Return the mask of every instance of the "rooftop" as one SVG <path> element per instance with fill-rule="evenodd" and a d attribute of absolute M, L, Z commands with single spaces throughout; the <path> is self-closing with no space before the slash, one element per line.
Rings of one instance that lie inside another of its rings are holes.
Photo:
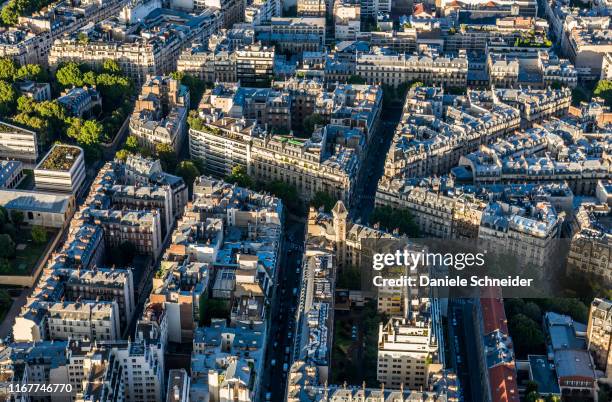
<path fill-rule="evenodd" d="M 37 167 L 37 169 L 60 171 L 70 171 L 70 170 L 79 156 L 83 152 L 81 148 L 74 146 L 59 144 L 55 144 Z"/>

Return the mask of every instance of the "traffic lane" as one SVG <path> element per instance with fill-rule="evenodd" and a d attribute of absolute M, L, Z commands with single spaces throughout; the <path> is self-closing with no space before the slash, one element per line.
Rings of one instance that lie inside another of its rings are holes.
<path fill-rule="evenodd" d="M 289 340 L 289 322 L 287 318 L 291 311 L 292 307 L 297 305 L 297 298 L 293 297 L 292 290 L 297 287 L 300 275 L 297 275 L 297 259 L 302 258 L 304 241 L 304 225 L 301 221 L 293 225 L 289 224 L 285 231 L 282 258 L 277 283 L 279 288 L 274 296 L 279 300 L 275 300 L 271 322 L 268 350 L 266 361 L 266 369 L 262 397 L 265 401 L 265 396 L 270 392 L 272 401 L 284 399 L 285 388 L 287 376 L 283 369 L 283 365 L 287 363 L 287 373 L 290 365 L 290 355 L 285 353 L 288 346 L 290 351 L 293 346 L 293 335 Z"/>

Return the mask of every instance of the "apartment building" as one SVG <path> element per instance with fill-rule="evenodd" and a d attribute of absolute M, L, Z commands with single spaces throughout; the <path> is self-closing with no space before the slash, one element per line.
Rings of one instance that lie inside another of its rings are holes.
<path fill-rule="evenodd" d="M 439 349 L 438 342 L 433 326 L 441 324 L 432 322 L 430 317 L 415 314 L 412 319 L 399 317 L 391 317 L 387 323 L 381 323 L 379 329 L 378 343 L 377 376 L 378 381 L 393 389 L 397 389 L 403 386 L 413 389 L 428 388 L 429 382 L 430 370 L 437 366 Z"/>
<path fill-rule="evenodd" d="M 146 198 L 146 194 L 151 193 L 159 193 L 160 186 L 163 192 L 169 187 L 171 194 L 170 202 L 168 202 L 170 214 L 170 219 L 175 220 L 181 216 L 188 201 L 188 190 L 184 180 L 180 177 L 167 173 L 162 170 L 161 163 L 158 159 L 146 158 L 136 155 L 129 155 L 124 163 L 119 168 L 122 174 L 118 177 L 124 185 L 139 187 L 133 196 L 137 199 L 128 203 L 139 205 L 144 202 L 138 198 Z M 169 227 L 173 225 L 170 220 L 167 221 L 163 218 L 168 214 L 164 213 L 162 217 L 162 222 L 170 222 L 165 226 Z M 121 197 L 119 203 L 129 202 L 125 197 Z M 153 187 L 151 191 L 143 190 L 141 187 Z M 100 179 L 104 177 L 104 174 L 99 174 Z M 129 187 L 122 189 L 129 191 Z M 159 209 L 163 212 L 165 207 Z"/>
<path fill-rule="evenodd" d="M 360 164 L 378 121 L 382 99 L 380 88 L 366 85 L 337 85 L 322 93 L 323 86 L 315 81 L 287 81 L 276 91 L 220 86 L 205 95 L 201 104 L 200 117 L 201 127 L 190 127 L 190 147 L 192 156 L 207 162 L 208 169 L 219 174 L 229 175 L 234 165 L 244 166 L 256 180 L 267 181 L 279 180 L 291 184 L 306 198 L 310 198 L 318 191 L 325 191 L 347 201 L 351 198 Z M 315 129 L 310 139 L 276 135 L 266 131 L 262 125 L 267 124 L 274 130 L 286 130 L 288 125 L 299 126 L 299 122 L 314 111 L 332 124 Z"/>
<path fill-rule="evenodd" d="M 38 156 L 38 141 L 36 133 L 33 131 L 18 127 L 8 123 L 0 122 L 0 157 L 4 159 L 15 160 L 21 161 L 29 166 L 36 163 Z"/>
<path fill-rule="evenodd" d="M 0 188 L 10 189 L 16 187 L 20 184 L 24 177 L 23 168 L 23 164 L 19 161 L 0 161 Z"/>
<path fill-rule="evenodd" d="M 519 15 L 523 17 L 537 17 L 537 2 L 531 0 L 505 1 L 497 3 L 494 6 L 483 0 L 470 0 L 458 5 L 449 0 L 443 0 L 437 6 L 443 15 L 448 15 L 457 10 L 457 8 L 462 11 L 468 11 L 471 17 L 476 19 L 488 16 L 503 17 Z"/>
<path fill-rule="evenodd" d="M 584 324 L 576 322 L 570 317 L 552 312 L 545 312 L 543 324 L 547 342 L 548 357 L 547 361 L 555 365 L 556 377 L 561 395 L 582 395 L 586 397 L 593 398 L 596 392 L 596 374 L 592 358 L 587 349 L 588 341 L 586 334 L 587 328 Z"/>
<path fill-rule="evenodd" d="M 411 389 L 407 387 L 391 388 L 386 385 L 380 388 L 369 387 L 366 383 L 361 386 L 320 383 L 320 372 L 316 367 L 298 359 L 292 364 L 288 374 L 288 386 L 286 398 L 286 402 L 343 402 L 349 400 L 364 400 L 369 401 L 390 400 L 396 402 L 406 402 L 415 400 L 438 401 L 436 400 L 459 401 L 461 397 L 459 382 L 456 374 L 448 370 L 440 369 L 434 372 L 433 367 L 430 373 L 430 379 L 428 388 Z"/>
<path fill-rule="evenodd" d="M 419 81 L 429 85 L 434 85 L 446 87 L 466 87 L 467 83 L 468 60 L 465 56 L 451 57 L 438 56 L 434 54 L 423 53 L 419 55 L 411 55 L 404 53 L 398 53 L 385 49 L 373 49 L 367 53 L 358 53 L 356 61 L 356 74 L 365 79 L 367 83 L 374 84 L 380 83 L 396 87 L 400 85 L 414 81 Z"/>
<path fill-rule="evenodd" d="M 566 87 L 558 90 L 546 89 L 542 90 L 530 89 L 495 89 L 495 96 L 499 101 L 516 108 L 520 111 L 521 117 L 521 128 L 525 128 L 532 127 L 534 123 L 538 123 L 556 117 L 562 117 L 567 114 L 571 103 L 571 90 Z"/>
<path fill-rule="evenodd" d="M 140 146 L 154 153 L 159 145 L 165 144 L 177 153 L 179 153 L 187 132 L 187 117 L 190 101 L 188 88 L 169 76 L 149 76 L 143 86 L 139 98 L 136 102 L 129 124 L 130 134 L 137 138 Z"/>
<path fill-rule="evenodd" d="M 194 338 L 194 331 L 200 318 L 199 306 L 200 298 L 204 298 L 209 287 L 209 268 L 207 264 L 195 262 L 190 262 L 186 259 L 174 261 L 184 255 L 178 252 L 177 247 L 171 247 L 164 256 L 164 260 L 157 276 L 153 281 L 153 287 L 149 299 L 150 303 L 161 304 L 168 315 L 168 340 L 177 343 L 191 343 Z"/>
<path fill-rule="evenodd" d="M 224 118 L 204 124 L 201 129 L 197 129 L 192 126 L 189 131 L 190 155 L 202 161 L 209 172 L 223 176 L 229 175 L 235 166 L 241 166 L 246 167 L 250 165 L 251 153 L 251 139 L 256 136 L 263 136 L 263 129 L 252 120 L 241 120 L 234 118 Z"/>
<path fill-rule="evenodd" d="M 325 18 L 306 17 L 296 18 L 273 17 L 269 23 L 260 25 L 254 27 L 257 39 L 261 41 L 265 45 L 275 45 L 280 52 L 289 52 L 294 54 L 298 54 L 304 51 L 318 51 L 325 43 L 326 33 Z"/>
<path fill-rule="evenodd" d="M 209 83 L 226 82 L 239 82 L 245 86 L 263 86 L 271 81 L 274 75 L 275 49 L 269 46 L 264 46 L 260 43 L 237 45 L 232 46 L 232 50 L 228 50 L 226 46 L 217 46 L 210 50 L 200 45 L 196 45 L 183 51 L 177 62 L 177 70 L 197 77 Z"/>
<path fill-rule="evenodd" d="M 533 264 L 542 267 L 554 260 L 558 245 L 556 239 L 559 238 L 562 219 L 548 202 L 538 202 L 522 210 L 512 206 L 501 203 L 490 204 L 484 211 L 478 233 L 479 240 L 486 245 L 509 255 L 513 255 L 520 262 Z"/>
<path fill-rule="evenodd" d="M 55 144 L 37 165 L 34 170 L 34 178 L 36 189 L 51 192 L 65 193 L 77 195 L 80 191 L 86 175 L 85 171 L 84 152 L 80 147 L 62 144 Z"/>
<path fill-rule="evenodd" d="M 107 249 L 118 247 L 125 242 L 134 245 L 138 253 L 154 256 L 158 256 L 161 251 L 162 244 L 160 215 L 157 211 L 111 210 L 86 209 L 81 211 L 83 217 L 97 225 L 101 225 L 104 229 L 104 238 Z"/>
<path fill-rule="evenodd" d="M 168 384 L 166 394 L 166 402 L 189 402 L 189 395 L 191 379 L 185 369 L 171 369 L 168 374 Z"/>
<path fill-rule="evenodd" d="M 568 273 L 576 273 L 594 277 L 608 284 L 612 283 L 612 272 L 611 268 L 612 258 L 612 232 L 609 224 L 610 206 L 606 203 L 591 203 L 585 202 L 578 206 L 574 216 L 574 234 L 571 240 L 567 263 Z"/>
<path fill-rule="evenodd" d="M 76 5 L 63 3 L 52 7 L 47 7 L 35 15 L 22 17 L 19 26 L 10 28 L 0 33 L 0 56 L 8 57 L 16 61 L 21 65 L 28 64 L 36 64 L 47 65 L 49 52 L 55 40 L 64 35 L 68 35 L 91 23 L 95 24 L 103 20 L 116 15 L 124 5 L 124 1 L 118 0 L 110 0 L 102 3 L 92 2 Z"/>
<path fill-rule="evenodd" d="M 348 0 L 339 0 L 334 2 L 333 9 L 333 16 L 335 27 L 335 37 L 337 41 L 350 40 L 354 40 L 359 37 L 361 30 L 361 6 L 359 2 Z"/>
<path fill-rule="evenodd" d="M 104 341 L 112 341 L 120 339 L 120 329 L 118 305 L 113 301 L 105 302 L 97 301 L 93 302 L 85 301 L 79 302 L 59 302 L 53 303 L 48 306 L 48 317 L 47 321 L 48 329 L 48 336 L 50 340 L 71 340 L 69 339 Z"/>
<path fill-rule="evenodd" d="M 453 168 L 453 173 L 462 176 L 476 184 L 495 183 L 567 183 L 574 194 L 581 195 L 591 195 L 595 193 L 598 181 L 608 179 L 610 169 L 605 155 L 583 142 L 585 134 L 575 130 L 575 127 L 558 120 L 547 121 L 541 128 L 528 130 L 506 139 L 499 139 L 488 146 L 482 146 L 480 150 L 461 157 L 458 168 Z M 569 150 L 582 149 L 583 153 L 577 155 Z M 594 136 L 594 144 L 598 143 L 598 137 Z"/>
<path fill-rule="evenodd" d="M 327 4 L 326 0 L 297 0 L 297 11 L 298 15 L 302 16 L 313 17 L 325 17 Z"/>
<path fill-rule="evenodd" d="M 561 44 L 562 48 L 578 71 L 580 76 L 586 79 L 600 79 L 603 69 L 603 60 L 606 53 L 612 52 L 612 35 L 610 32 L 610 19 L 606 16 L 577 16 L 574 18 L 567 18 L 564 23 Z"/>
<path fill-rule="evenodd" d="M 274 17 L 281 17 L 281 7 L 282 5 L 280 0 L 254 0 L 252 3 L 246 6 L 244 18 L 245 23 L 256 25 L 267 23 Z"/>
<path fill-rule="evenodd" d="M 479 146 L 516 130 L 520 124 L 520 114 L 518 110 L 502 103 L 478 104 L 470 98 L 464 100 L 460 98 L 448 105 L 442 105 L 442 93 L 425 88 L 416 88 L 411 91 L 404 106 L 403 115 L 396 129 L 392 144 L 385 161 L 384 178 L 389 179 L 399 176 L 407 178 L 446 174 L 455 166 L 466 153 L 476 150 Z"/>
<path fill-rule="evenodd" d="M 486 388 L 486 394 L 482 395 L 488 400 L 504 402 L 519 402 L 519 394 L 516 369 L 517 364 L 515 360 L 512 339 L 509 334 L 503 299 L 499 288 L 490 287 L 481 289 L 480 299 L 477 299 L 475 307 L 476 312 L 475 319 L 472 324 L 477 338 L 476 342 L 477 353 L 482 354 L 478 359 L 483 384 Z"/>
<path fill-rule="evenodd" d="M 121 330 L 123 331 L 130 323 L 136 307 L 134 299 L 135 291 L 132 271 L 128 269 L 110 268 L 97 268 L 93 270 L 70 270 L 65 283 L 65 298 L 72 301 L 81 300 L 97 300 L 117 303 Z"/>
<path fill-rule="evenodd" d="M 246 2 L 242 0 L 194 0 L 195 11 L 201 12 L 210 9 L 220 10 L 222 21 L 221 27 L 226 28 L 231 28 L 234 24 L 242 22 L 244 19 Z"/>
<path fill-rule="evenodd" d="M 51 100 L 51 88 L 49 83 L 39 83 L 31 81 L 25 81 L 17 83 L 17 87 L 22 94 L 38 102 L 41 102 L 47 100 Z"/>
<path fill-rule="evenodd" d="M 105 60 L 112 59 L 117 61 L 124 74 L 140 85 L 149 76 L 168 74 L 176 70 L 177 60 L 183 48 L 195 40 L 203 41 L 219 29 L 221 19 L 219 11 L 214 9 L 207 9 L 201 14 L 196 16 L 168 9 L 156 8 L 143 18 L 143 26 L 138 35 L 132 33 L 136 25 L 127 25 L 117 20 L 108 20 L 87 31 L 88 41 L 82 41 L 75 35 L 59 39 L 54 42 L 49 55 L 49 65 L 55 69 L 61 62 L 72 61 L 89 64 L 92 68 L 100 68 Z"/>
<path fill-rule="evenodd" d="M 336 271 L 335 256 L 331 253 L 313 249 L 306 249 L 303 264 L 304 268 L 299 299 L 297 326 L 293 351 L 293 360 L 301 360 L 316 367 L 323 382 L 329 380 L 330 361 L 331 357 L 330 353 L 333 336 L 332 331 L 334 319 L 334 288 Z"/>
<path fill-rule="evenodd" d="M 101 111 L 102 99 L 98 91 L 94 88 L 82 87 L 84 88 L 72 88 L 62 92 L 61 96 L 57 98 L 57 102 L 64 107 L 67 112 L 72 116 L 83 118 L 84 117 L 95 117 L 95 110 Z"/>
<path fill-rule="evenodd" d="M 587 331 L 587 347 L 592 356 L 597 369 L 603 372 L 607 381 L 611 380 L 612 372 L 612 303 L 608 300 L 599 298 L 595 298 L 591 304 L 589 313 L 589 317 Z"/>
<path fill-rule="evenodd" d="M 364 267 L 371 262 L 371 249 L 366 245 L 382 239 L 393 239 L 394 236 L 380 229 L 353 222 L 348 219 L 348 211 L 343 202 L 338 201 L 330 214 L 310 209 L 308 219 L 308 236 L 315 249 L 330 251 L 336 255 L 336 263 L 340 269 L 344 267 Z M 363 283 L 368 283 L 367 276 Z"/>

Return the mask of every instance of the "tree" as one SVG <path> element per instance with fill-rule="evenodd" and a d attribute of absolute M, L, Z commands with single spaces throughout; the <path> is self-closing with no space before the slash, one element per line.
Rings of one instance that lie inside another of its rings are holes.
<path fill-rule="evenodd" d="M 68 136 L 74 138 L 80 145 L 87 146 L 95 146 L 99 144 L 103 132 L 103 128 L 102 124 L 95 120 L 88 120 L 84 121 L 79 118 L 68 118 L 69 126 L 67 132 Z"/>
<path fill-rule="evenodd" d="M 509 330 L 514 343 L 516 352 L 518 356 L 525 357 L 529 354 L 538 354 L 543 352 L 545 339 L 539 325 L 534 321 L 525 315 L 519 313 L 510 320 L 509 325 Z"/>
<path fill-rule="evenodd" d="M 4 7 L 0 13 L 0 17 L 3 23 L 8 26 L 13 26 L 18 24 L 19 13 L 14 3 L 9 1 L 9 4 Z"/>
<path fill-rule="evenodd" d="M 88 85 L 93 86 L 97 84 L 97 78 L 95 72 L 91 71 L 89 71 L 83 74 L 83 82 Z"/>
<path fill-rule="evenodd" d="M 315 129 L 317 125 L 321 125 L 325 122 L 324 118 L 320 115 L 315 113 L 306 117 L 303 122 L 304 134 L 304 135 L 309 136 L 312 134 Z"/>
<path fill-rule="evenodd" d="M 84 84 L 82 71 L 80 69 L 78 64 L 74 62 L 68 62 L 67 64 L 57 70 L 56 75 L 57 81 L 64 87 L 76 86 L 79 87 Z"/>
<path fill-rule="evenodd" d="M 232 168 L 232 173 L 224 179 L 229 183 L 234 183 L 241 187 L 252 188 L 254 183 L 251 177 L 247 173 L 246 167 L 241 165 L 237 165 Z"/>
<path fill-rule="evenodd" d="M 388 206 L 375 208 L 370 217 L 369 221 L 372 223 L 379 223 L 381 227 L 388 231 L 398 230 L 400 234 L 406 235 L 412 237 L 418 237 L 419 233 L 419 229 L 410 212 L 405 209 L 394 209 Z"/>
<path fill-rule="evenodd" d="M 423 82 L 417 81 L 413 82 L 410 86 L 410 89 L 421 87 L 425 86 Z"/>
<path fill-rule="evenodd" d="M 84 32 L 79 32 L 77 36 L 77 42 L 80 44 L 87 44 L 89 41 L 89 36 Z"/>
<path fill-rule="evenodd" d="M 137 153 L 139 150 L 139 145 L 137 137 L 133 135 L 131 135 L 127 137 L 127 138 L 124 146 L 126 150 L 133 153 Z"/>
<path fill-rule="evenodd" d="M 11 82 L 13 81 L 17 71 L 17 66 L 13 59 L 8 58 L 4 57 L 0 59 L 0 80 Z"/>
<path fill-rule="evenodd" d="M 171 173 L 175 171 L 178 160 L 176 153 L 172 147 L 168 144 L 162 144 L 157 144 L 155 149 L 156 153 L 160 160 L 164 171 Z"/>
<path fill-rule="evenodd" d="M 39 226 L 33 226 L 31 230 L 31 236 L 33 241 L 37 244 L 41 244 L 46 243 L 47 239 L 47 233 L 45 229 Z"/>
<path fill-rule="evenodd" d="M 12 115 L 15 109 L 16 93 L 11 84 L 5 81 L 0 81 L 0 115 L 7 116 Z"/>
<path fill-rule="evenodd" d="M 88 120 L 83 123 L 80 134 L 77 140 L 80 144 L 88 146 L 98 145 L 103 132 L 103 127 L 98 121 L 94 120 Z"/>
<path fill-rule="evenodd" d="M 15 75 L 15 80 L 29 80 L 33 81 L 42 82 L 48 79 L 47 75 L 40 65 L 36 64 L 27 64 L 20 67 L 17 71 Z"/>
<path fill-rule="evenodd" d="M 181 71 L 175 71 L 170 74 L 172 78 L 178 81 L 182 81 L 185 75 L 185 73 Z"/>
<path fill-rule="evenodd" d="M 192 161 L 186 160 L 180 162 L 176 171 L 176 174 L 184 179 L 185 183 L 189 186 L 192 185 L 196 178 L 200 176 L 200 172 L 196 166 Z"/>
<path fill-rule="evenodd" d="M 118 105 L 122 104 L 124 99 L 132 92 L 132 87 L 131 82 L 127 77 L 113 74 L 103 73 L 96 77 L 97 88 L 101 94 L 103 102 L 103 110 L 108 112 L 116 109 Z"/>
<path fill-rule="evenodd" d="M 202 119 L 198 116 L 198 112 L 192 109 L 189 113 L 187 120 L 188 124 L 190 128 L 195 130 L 202 131 L 204 126 L 203 123 Z"/>
<path fill-rule="evenodd" d="M 346 266 L 341 269 L 338 274 L 338 278 L 336 288 L 343 288 L 351 290 L 361 290 L 361 273 L 358 267 L 350 266 Z"/>
<path fill-rule="evenodd" d="M 337 201 L 338 201 L 336 197 L 334 197 L 328 193 L 323 191 L 316 192 L 311 200 L 311 205 L 317 209 L 323 207 L 326 212 L 331 212 Z"/>
<path fill-rule="evenodd" d="M 603 98 L 607 106 L 612 106 L 612 80 L 600 80 L 597 84 L 595 88 L 593 93 L 595 96 Z"/>
<path fill-rule="evenodd" d="M 125 149 L 120 149 L 122 150 L 118 150 L 115 155 L 115 158 L 122 161 L 126 161 L 128 156 L 130 153 Z"/>
<path fill-rule="evenodd" d="M 104 60 L 102 68 L 105 73 L 114 74 L 120 74 L 123 72 L 122 71 L 118 64 L 115 60 L 111 59 L 107 59 L 105 60 Z"/>
<path fill-rule="evenodd" d="M 526 385 L 526 388 L 525 393 L 528 394 L 532 392 L 537 392 L 538 390 L 538 383 L 534 381 L 528 381 Z"/>
<path fill-rule="evenodd" d="M 218 299 L 211 299 L 207 297 L 200 297 L 199 321 L 201 326 L 205 325 L 209 325 L 212 318 L 228 318 L 230 313 L 228 304 L 226 301 Z"/>
<path fill-rule="evenodd" d="M 2 227 L 2 233 L 7 234 L 12 238 L 16 238 L 17 231 L 15 225 L 14 225 L 11 223 L 5 223 Z"/>
<path fill-rule="evenodd" d="M 12 222 L 16 225 L 17 228 L 21 228 L 20 227 L 24 222 L 25 217 L 23 212 L 15 210 L 11 210 L 11 218 Z"/>
<path fill-rule="evenodd" d="M 352 84 L 365 84 L 366 82 L 366 81 L 363 77 L 356 75 L 351 75 L 347 81 L 347 83 Z"/>
<path fill-rule="evenodd" d="M 0 234 L 0 258 L 10 258 L 14 257 L 15 253 L 15 244 L 11 237 L 7 234 Z"/>
<path fill-rule="evenodd" d="M 282 181 L 278 180 L 274 180 L 274 181 L 264 184 L 264 189 L 282 200 L 285 205 L 290 211 L 295 212 L 299 212 L 302 210 L 302 206 L 300 202 L 297 190 L 295 187 Z"/>
<path fill-rule="evenodd" d="M 17 111 L 27 113 L 31 113 L 35 111 L 35 103 L 33 99 L 24 95 L 21 95 L 17 100 Z"/>
<path fill-rule="evenodd" d="M 574 320 L 579 322 L 586 323 L 588 319 L 588 307 L 578 299 L 572 298 L 549 298 L 547 299 L 533 299 L 532 301 L 538 304 L 543 311 L 550 311 L 562 314 L 569 315 Z"/>
<path fill-rule="evenodd" d="M 530 318 L 536 322 L 541 322 L 542 318 L 542 313 L 540 308 L 536 303 L 532 302 L 529 302 L 524 305 L 523 310 L 523 314 Z"/>
<path fill-rule="evenodd" d="M 55 100 L 51 101 L 43 101 L 38 103 L 34 103 L 35 111 L 42 117 L 54 119 L 53 124 L 59 124 L 65 120 L 65 111 L 63 107 Z"/>

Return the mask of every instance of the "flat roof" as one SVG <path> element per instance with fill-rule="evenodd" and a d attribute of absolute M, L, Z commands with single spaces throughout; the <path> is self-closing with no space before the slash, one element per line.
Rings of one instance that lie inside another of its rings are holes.
<path fill-rule="evenodd" d="M 554 365 L 547 360 L 547 356 L 543 355 L 529 355 L 528 358 L 530 364 L 533 381 L 538 384 L 538 392 L 545 395 L 550 394 L 560 394 L 560 390 L 556 373 L 554 369 Z"/>
<path fill-rule="evenodd" d="M 37 191 L 32 191 L 9 189 L 0 189 L 0 204 L 6 208 L 25 211 L 34 211 L 52 213 L 64 213 L 68 208 L 69 202 L 72 196 L 59 194 L 45 193 Z"/>
<path fill-rule="evenodd" d="M 43 170 L 64 171 L 69 172 L 77 159 L 83 152 L 83 151 L 80 147 L 63 144 L 55 144 L 36 167 L 36 170 Z"/>

